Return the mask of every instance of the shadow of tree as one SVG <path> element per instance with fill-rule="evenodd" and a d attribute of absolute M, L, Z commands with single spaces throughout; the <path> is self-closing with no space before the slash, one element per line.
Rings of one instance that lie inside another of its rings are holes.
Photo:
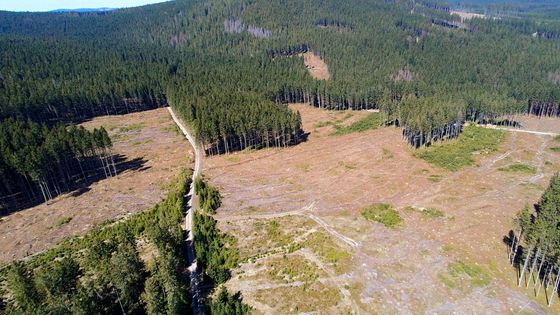
<path fill-rule="evenodd" d="M 57 194 L 52 192 L 54 198 L 62 194 L 68 193 L 72 197 L 77 197 L 91 190 L 90 186 L 95 183 L 99 182 L 108 178 L 102 168 L 91 168 L 84 172 L 83 176 L 79 177 L 72 183 L 68 185 Z M 44 202 L 43 198 L 40 195 L 32 199 L 25 199 L 22 191 L 9 196 L 0 196 L 0 216 L 5 216 L 15 212 L 27 209 L 38 205 Z M 141 157 L 129 160 L 125 155 L 117 154 L 112 156 L 115 166 L 117 176 L 127 171 L 144 172 L 152 167 L 146 166 L 147 160 Z M 81 162 L 86 165 L 93 165 L 97 162 L 96 158 L 90 157 Z"/>

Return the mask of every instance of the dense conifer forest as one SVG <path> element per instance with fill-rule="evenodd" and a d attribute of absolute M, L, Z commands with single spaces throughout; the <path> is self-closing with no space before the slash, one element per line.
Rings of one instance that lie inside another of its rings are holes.
<path fill-rule="evenodd" d="M 428 139 L 425 143 L 441 138 L 439 134 L 430 139 L 434 132 L 462 119 L 475 119 L 525 112 L 556 116 L 559 97 L 557 77 L 559 71 L 558 42 L 553 38 L 560 26 L 557 22 L 532 19 L 469 20 L 465 27 L 449 29 L 444 25 L 454 25 L 459 17 L 447 15 L 449 6 L 439 2 L 327 1 L 321 4 L 316 1 L 203 1 L 189 0 L 165 3 L 146 7 L 98 13 L 0 13 L 0 95 L 1 117 L 24 117 L 39 121 L 60 121 L 73 122 L 93 116 L 129 112 L 170 104 L 178 109 L 196 132 L 209 154 L 227 152 L 248 147 L 284 146 L 301 142 L 301 123 L 296 114 L 277 104 L 300 101 L 327 109 L 362 108 L 382 108 L 392 115 L 392 121 L 402 124 L 411 143 L 419 143 L 414 138 Z M 333 73 L 333 80 L 324 82 L 311 79 L 296 54 L 312 50 L 325 59 Z M 430 119 L 432 107 L 423 105 L 425 97 L 448 105 L 443 108 L 442 118 L 435 122 Z M 400 116 L 405 98 L 408 106 L 418 106 L 414 120 Z M 411 75 L 401 81 L 397 74 L 404 69 Z M 551 35 L 534 37 L 534 33 Z"/>
<path fill-rule="evenodd" d="M 303 141 L 300 119 L 281 103 L 301 101 L 326 109 L 361 108 L 381 108 L 390 115 L 389 120 L 404 126 L 410 143 L 427 144 L 442 137 L 438 130 L 447 129 L 457 121 L 484 119 L 527 112 L 539 115 L 558 115 L 560 59 L 557 53 L 560 43 L 553 34 L 559 34 L 560 22 L 548 19 L 526 18 L 474 19 L 459 23 L 459 16 L 449 16 L 450 3 L 439 1 L 286 1 L 214 1 L 179 0 L 146 7 L 97 13 L 0 13 L 0 116 L 5 117 L 24 117 L 39 121 L 60 121 L 73 122 L 97 115 L 123 113 L 170 104 L 178 109 L 196 132 L 209 154 L 220 153 L 251 147 L 284 146 Z M 298 54 L 310 50 L 324 58 L 333 74 L 330 81 L 314 81 L 307 73 Z M 431 121 L 433 108 L 444 104 L 437 121 Z M 402 117 L 412 106 L 418 115 Z M 426 100 L 437 102 L 437 106 L 425 105 Z M 453 131 L 446 133 L 451 137 L 458 133 Z M 399 76 L 405 70 L 409 75 Z"/>
<path fill-rule="evenodd" d="M 112 143 L 106 130 L 102 127 L 91 132 L 82 127 L 72 126 L 68 128 L 60 123 L 52 127 L 30 121 L 16 120 L 9 118 L 0 123 L 0 169 L 2 173 L 0 184 L 0 214 L 39 202 L 47 202 L 63 192 L 67 192 L 97 179 L 116 176 L 118 172 L 115 161 L 115 157 L 111 150 Z"/>
<path fill-rule="evenodd" d="M 546 295 L 546 299 L 549 306 L 559 291 L 560 281 L 559 257 L 560 245 L 560 235 L 558 231 L 560 224 L 560 175 L 556 174 L 533 211 L 527 207 L 518 214 L 516 220 L 517 228 L 510 236 L 510 248 L 509 255 L 512 265 L 516 265 L 519 270 L 518 286 L 534 287 L 536 297 L 542 292 Z"/>

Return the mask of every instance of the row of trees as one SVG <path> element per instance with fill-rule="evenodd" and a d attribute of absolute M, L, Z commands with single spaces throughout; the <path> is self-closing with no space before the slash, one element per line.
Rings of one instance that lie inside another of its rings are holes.
<path fill-rule="evenodd" d="M 221 196 L 218 189 L 213 186 L 208 184 L 202 177 L 195 178 L 194 187 L 195 194 L 199 196 L 200 199 L 199 202 L 201 208 L 204 213 L 215 214 L 217 209 L 222 206 L 221 200 Z"/>
<path fill-rule="evenodd" d="M 0 122 L 0 211 L 4 213 L 31 204 L 41 201 L 47 202 L 61 193 L 69 191 L 92 180 L 102 177 L 116 176 L 118 172 L 112 150 L 112 142 L 107 132 L 103 127 L 89 131 L 82 127 L 58 125 L 53 127 L 28 121 L 8 119 Z"/>
<path fill-rule="evenodd" d="M 6 291 L 3 311 L 9 314 L 183 314 L 190 309 L 188 273 L 186 268 L 185 237 L 181 224 L 183 217 L 184 196 L 189 185 L 188 176 L 191 172 L 184 172 L 179 179 L 166 199 L 149 211 L 132 217 L 126 221 L 96 229 L 81 238 L 70 240 L 57 247 L 26 262 L 16 262 L 2 271 L 2 286 Z M 138 244 L 147 243 L 153 246 L 152 254 L 145 257 L 140 257 Z"/>
<path fill-rule="evenodd" d="M 560 223 L 560 175 L 556 174 L 551 180 L 550 184 L 535 207 L 535 211 L 532 211 L 527 207 L 518 214 L 515 221 L 517 226 L 511 237 L 509 256 L 512 264 L 519 264 L 519 273 L 518 286 L 534 286 L 537 297 L 541 291 L 545 294 L 549 307 L 553 302 L 554 298 L 557 298 L 560 281 L 560 235 L 559 231 Z"/>
<path fill-rule="evenodd" d="M 230 270 L 238 265 L 238 253 L 233 240 L 230 236 L 220 231 L 217 226 L 217 222 L 212 216 L 221 205 L 221 198 L 218 189 L 209 184 L 200 177 L 195 180 L 195 191 L 199 198 L 201 208 L 194 213 L 193 223 L 194 247 L 197 264 L 203 277 L 203 282 L 207 284 L 214 289 L 225 282 L 231 277 Z M 210 314 L 237 315 L 248 314 L 250 309 L 247 305 L 242 302 L 242 298 L 239 292 L 231 296 L 223 286 L 217 296 L 209 305 Z"/>
<path fill-rule="evenodd" d="M 554 102 L 534 101 L 530 100 L 528 106 L 528 113 L 540 117 L 560 117 L 560 103 Z"/>

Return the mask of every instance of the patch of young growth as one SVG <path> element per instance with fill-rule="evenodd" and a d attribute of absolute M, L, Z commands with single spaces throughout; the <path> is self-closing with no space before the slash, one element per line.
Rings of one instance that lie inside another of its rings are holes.
<path fill-rule="evenodd" d="M 303 245 L 303 247 L 308 247 L 312 251 L 325 259 L 328 263 L 333 264 L 337 271 L 341 271 L 343 267 L 347 264 L 351 257 L 349 253 L 339 248 L 333 241 L 329 236 L 322 232 L 315 232 L 308 236 L 306 240 Z"/>
<path fill-rule="evenodd" d="M 318 279 L 319 275 L 317 271 L 317 266 L 309 263 L 298 255 L 285 255 L 282 257 L 274 260 L 268 263 L 269 275 L 275 280 L 287 283 L 298 281 L 309 283 Z"/>
<path fill-rule="evenodd" d="M 439 273 L 439 279 L 449 287 L 455 289 L 462 289 L 467 286 L 476 287 L 484 287 L 490 284 L 491 278 L 486 270 L 478 265 L 466 263 L 461 261 L 455 261 L 448 265 L 448 274 Z"/>
<path fill-rule="evenodd" d="M 215 214 L 217 209 L 221 206 L 221 197 L 220 193 L 218 189 L 210 185 L 201 177 L 197 177 L 195 180 L 195 193 L 199 196 L 200 200 L 200 208 L 206 213 L 211 214 Z"/>
<path fill-rule="evenodd" d="M 366 131 L 380 128 L 384 122 L 382 114 L 378 113 L 370 113 L 365 117 L 347 126 L 334 125 L 336 130 L 331 134 L 336 135 L 344 135 L 353 133 L 358 132 L 364 132 Z"/>
<path fill-rule="evenodd" d="M 517 163 L 515 164 L 509 165 L 505 167 L 498 168 L 499 171 L 508 172 L 522 173 L 529 174 L 535 174 L 538 170 L 533 166 L 521 163 Z"/>
<path fill-rule="evenodd" d="M 441 181 L 442 180 L 442 176 L 440 175 L 435 175 L 433 174 L 428 177 L 429 182 L 430 181 L 436 183 Z"/>
<path fill-rule="evenodd" d="M 135 131 L 139 131 L 145 128 L 147 124 L 143 123 L 135 123 L 133 124 L 132 124 L 119 128 L 119 132 L 121 133 L 125 133 Z"/>
<path fill-rule="evenodd" d="M 457 139 L 434 144 L 429 147 L 419 149 L 413 153 L 415 156 L 425 160 L 429 163 L 451 171 L 456 171 L 464 167 L 475 165 L 474 154 L 488 154 L 497 151 L 505 136 L 504 131 L 476 127 L 472 126 L 466 126 L 461 134 Z"/>
<path fill-rule="evenodd" d="M 423 210 L 422 211 L 422 215 L 427 218 L 441 218 L 445 216 L 444 212 L 436 208 L 427 208 Z"/>
<path fill-rule="evenodd" d="M 73 218 L 71 217 L 60 217 L 56 222 L 56 226 L 59 227 L 68 224 Z"/>
<path fill-rule="evenodd" d="M 381 223 L 387 227 L 394 228 L 402 224 L 403 220 L 399 213 L 390 205 L 382 203 L 378 203 L 363 209 L 362 214 L 365 219 Z"/>

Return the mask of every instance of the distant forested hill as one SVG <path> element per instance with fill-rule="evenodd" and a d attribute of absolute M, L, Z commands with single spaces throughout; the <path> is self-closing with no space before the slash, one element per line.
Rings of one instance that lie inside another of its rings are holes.
<path fill-rule="evenodd" d="M 76 121 L 92 116 L 138 110 L 172 104 L 192 126 L 209 153 L 219 153 L 246 147 L 279 146 L 297 143 L 302 139 L 298 115 L 279 103 L 303 101 L 328 109 L 357 108 L 382 108 L 389 122 L 403 126 L 411 144 L 417 146 L 442 138 L 456 136 L 463 120 L 492 120 L 501 115 L 530 111 L 539 115 L 558 115 L 560 96 L 560 23 L 556 20 L 518 17 L 513 18 L 460 20 L 458 16 L 450 16 L 447 2 L 438 1 L 324 0 L 230 0 L 182 0 L 142 7 L 98 13 L 0 13 L 0 117 L 28 117 L 38 121 Z M 320 81 L 310 78 L 298 53 L 312 51 L 325 60 L 332 74 L 332 80 Z"/>
<path fill-rule="evenodd" d="M 526 17 L 532 16 L 533 17 L 554 19 L 558 19 L 560 16 L 560 2 L 555 0 L 529 0 L 525 1 L 517 0 L 451 0 L 450 3 L 453 7 L 461 9 L 466 9 L 470 11 L 498 15 L 522 15 Z"/>

